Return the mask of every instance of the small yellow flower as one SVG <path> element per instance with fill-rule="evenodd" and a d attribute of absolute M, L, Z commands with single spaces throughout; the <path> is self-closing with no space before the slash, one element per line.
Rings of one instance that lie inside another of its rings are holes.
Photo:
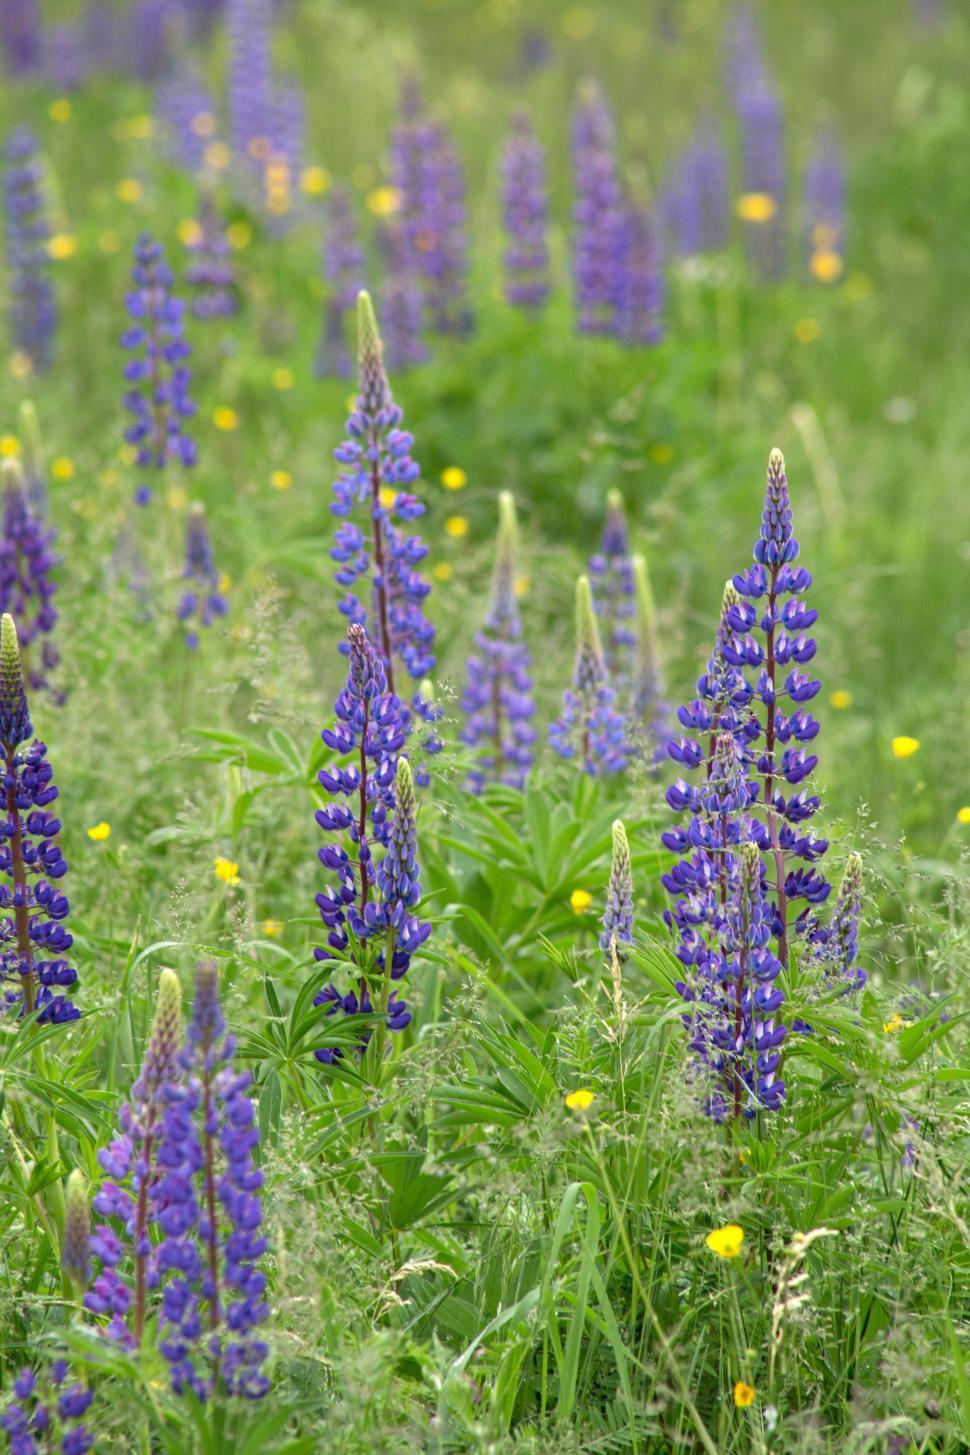
<path fill-rule="evenodd" d="M 434 566 L 432 574 L 437 582 L 444 583 L 451 579 L 454 573 L 452 565 L 447 562 L 439 562 Z"/>
<path fill-rule="evenodd" d="M 664 465 L 670 463 L 674 453 L 673 448 L 669 443 L 661 442 L 652 446 L 649 452 L 651 460 L 658 465 Z"/>
<path fill-rule="evenodd" d="M 829 702 L 832 707 L 838 710 L 844 710 L 851 706 L 852 702 L 852 696 L 847 690 L 841 689 L 836 689 L 829 695 Z"/>
<path fill-rule="evenodd" d="M 217 429 L 223 432 L 233 432 L 239 427 L 239 418 L 237 412 L 230 406 L 218 406 L 213 413 L 213 421 Z"/>
<path fill-rule="evenodd" d="M 562 24 L 563 33 L 571 40 L 579 40 L 588 37 L 593 31 L 595 24 L 595 16 L 592 10 L 584 6 L 576 6 L 569 9 L 563 17 Z"/>
<path fill-rule="evenodd" d="M 49 256 L 56 261 L 65 260 L 74 256 L 77 250 L 77 243 L 75 238 L 68 234 L 57 234 L 48 239 L 47 248 Z"/>
<path fill-rule="evenodd" d="M 592 903 L 592 896 L 590 892 L 582 889 L 574 889 L 570 896 L 570 904 L 575 914 L 579 915 L 586 912 L 590 907 Z"/>
<path fill-rule="evenodd" d="M 530 577 L 523 575 L 516 578 L 513 586 L 514 594 L 517 598 L 521 598 L 528 594 L 531 584 Z"/>
<path fill-rule="evenodd" d="M 16 379 L 22 379 L 27 377 L 33 372 L 33 364 L 29 355 L 22 351 L 17 350 L 11 356 L 8 363 L 8 370 L 11 376 Z"/>
<path fill-rule="evenodd" d="M 896 758 L 903 759 L 911 757 L 919 750 L 920 740 L 914 737 L 903 735 L 893 737 L 891 746 L 893 754 Z"/>
<path fill-rule="evenodd" d="M 197 113 L 192 119 L 190 124 L 192 132 L 198 137 L 209 137 L 214 135 L 216 128 L 216 119 L 211 112 L 204 110 Z"/>
<path fill-rule="evenodd" d="M 380 488 L 379 495 L 380 504 L 384 510 L 389 510 L 394 506 L 398 493 L 396 489 L 385 486 Z"/>
<path fill-rule="evenodd" d="M 873 290 L 873 282 L 867 274 L 860 272 L 853 272 L 847 278 L 844 285 L 845 296 L 854 302 L 861 302 L 870 296 Z"/>
<path fill-rule="evenodd" d="M 742 1381 L 737 1381 L 733 1387 L 733 1398 L 735 1406 L 742 1409 L 747 1408 L 753 1404 L 756 1396 L 756 1391 L 754 1387 Z"/>
<path fill-rule="evenodd" d="M 441 483 L 447 490 L 456 491 L 463 489 L 467 484 L 467 473 L 459 466 L 449 466 L 441 473 Z"/>
<path fill-rule="evenodd" d="M 373 186 L 376 176 L 375 168 L 371 164 L 362 163 L 355 166 L 351 173 L 351 180 L 354 187 L 360 190 L 365 190 Z"/>
<path fill-rule="evenodd" d="M 798 342 L 808 344 L 817 340 L 820 334 L 820 327 L 816 319 L 806 317 L 797 320 L 793 328 L 793 335 Z"/>
<path fill-rule="evenodd" d="M 839 253 L 831 249 L 822 249 L 814 252 L 811 257 L 810 268 L 812 275 L 817 281 L 828 284 L 837 281 L 843 272 L 843 262 Z"/>
<path fill-rule="evenodd" d="M 272 487 L 279 491 L 288 490 L 293 484 L 291 473 L 282 469 L 277 469 L 272 472 L 270 476 L 270 482 Z"/>
<path fill-rule="evenodd" d="M 221 572 L 218 579 L 217 588 L 220 593 L 225 593 L 229 591 L 232 583 L 231 576 L 225 572 Z"/>
<path fill-rule="evenodd" d="M 447 518 L 445 522 L 445 531 L 447 535 L 453 538 L 458 539 L 465 537 L 469 531 L 469 523 L 466 517 L 459 515 L 455 515 Z"/>
<path fill-rule="evenodd" d="M 98 246 L 100 251 L 106 254 L 111 254 L 115 253 L 119 250 L 121 241 L 118 232 L 112 229 L 108 229 L 101 233 L 98 239 Z"/>
<path fill-rule="evenodd" d="M 76 470 L 73 460 L 67 456 L 58 456 L 52 461 L 51 468 L 52 477 L 59 481 L 68 481 L 74 478 Z"/>
<path fill-rule="evenodd" d="M 65 123 L 71 118 L 72 112 L 72 106 L 70 101 L 66 98 L 61 97 L 54 100 L 50 105 L 48 109 L 50 118 L 54 121 L 61 124 Z"/>
<path fill-rule="evenodd" d="M 970 825 L 970 806 L 961 806 L 957 813 L 957 820 L 962 825 Z"/>
<path fill-rule="evenodd" d="M 179 222 L 177 229 L 177 236 L 185 247 L 196 247 L 202 239 L 202 226 L 196 219 L 188 218 Z"/>
<path fill-rule="evenodd" d="M 20 454 L 21 447 L 19 439 L 15 436 L 9 434 L 5 434 L 0 437 L 0 456 L 7 457 L 14 457 Z"/>
<path fill-rule="evenodd" d="M 143 194 L 142 184 L 137 179 L 127 178 L 119 182 L 116 188 L 116 195 L 120 201 L 131 204 L 139 201 Z"/>
<path fill-rule="evenodd" d="M 732 1259 L 740 1254 L 745 1235 L 743 1229 L 739 1225 L 729 1224 L 714 1230 L 707 1235 L 705 1239 L 706 1246 L 713 1252 L 723 1259 Z"/>
<path fill-rule="evenodd" d="M 107 821 L 102 821 L 97 824 L 87 829 L 87 834 L 90 839 L 95 842 L 101 842 L 105 841 L 110 837 L 111 831 L 111 826 Z"/>
<path fill-rule="evenodd" d="M 217 856 L 214 861 L 214 871 L 217 878 L 231 887 L 238 886 L 241 882 L 238 864 L 221 856 Z"/>
<path fill-rule="evenodd" d="M 204 160 L 207 166 L 215 170 L 222 170 L 229 166 L 231 161 L 231 151 L 226 143 L 218 140 L 210 143 L 206 148 L 204 154 Z"/>
<path fill-rule="evenodd" d="M 738 197 L 736 204 L 736 213 L 741 220 L 754 223 L 764 223 L 769 221 L 776 215 L 777 209 L 776 199 L 768 193 L 758 192 L 748 192 Z"/>
<path fill-rule="evenodd" d="M 330 178 L 326 169 L 318 165 L 312 165 L 304 168 L 302 172 L 300 182 L 302 190 L 308 196 L 320 196 L 328 190 L 330 183 Z"/>
<path fill-rule="evenodd" d="M 126 443 L 119 448 L 119 457 L 124 465 L 131 466 L 135 464 L 138 456 L 138 452 L 134 445 Z"/>
<path fill-rule="evenodd" d="M 586 1089 L 579 1089 L 569 1094 L 564 1098 L 566 1107 L 571 1110 L 583 1112 L 589 1109 L 595 1099 L 595 1094 Z"/>
<path fill-rule="evenodd" d="M 252 238 L 252 227 L 246 221 L 235 221 L 226 228 L 226 239 L 229 246 L 235 251 L 242 251 L 250 245 Z"/>
<path fill-rule="evenodd" d="M 906 1023 L 900 1013 L 895 1013 L 889 1020 L 884 1023 L 883 1028 L 884 1035 L 895 1034 L 904 1028 Z"/>
<path fill-rule="evenodd" d="M 127 124 L 127 134 L 134 139 L 150 139 L 154 133 L 154 122 L 152 116 L 148 114 L 140 114 L 130 119 Z"/>
<path fill-rule="evenodd" d="M 172 486 L 167 490 L 165 499 L 167 507 L 174 510 L 180 510 L 185 508 L 188 503 L 188 492 L 183 486 Z"/>
<path fill-rule="evenodd" d="M 279 937 L 283 933 L 284 925 L 282 921 L 270 918 L 263 921 L 262 926 L 263 935 L 273 938 Z"/>
<path fill-rule="evenodd" d="M 295 382 L 295 375 L 293 370 L 288 367 L 280 367 L 275 369 L 272 378 L 273 387 L 280 391 L 286 391 L 292 388 Z"/>
<path fill-rule="evenodd" d="M 387 185 L 375 188 L 369 192 L 366 201 L 369 211 L 375 216 L 381 218 L 391 216 L 400 210 L 402 195 L 399 189 Z"/>

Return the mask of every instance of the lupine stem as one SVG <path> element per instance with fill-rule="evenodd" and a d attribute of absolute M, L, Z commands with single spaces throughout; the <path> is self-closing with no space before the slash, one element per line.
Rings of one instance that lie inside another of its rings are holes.
<path fill-rule="evenodd" d="M 154 1139 L 155 1107 L 150 1106 L 147 1115 L 142 1155 L 144 1169 L 137 1201 L 134 1239 L 135 1245 L 135 1281 L 134 1336 L 137 1347 L 141 1345 L 144 1330 L 146 1311 L 146 1277 L 147 1255 L 142 1249 L 147 1238 L 148 1204 L 149 1188 L 153 1173 L 152 1156 Z"/>

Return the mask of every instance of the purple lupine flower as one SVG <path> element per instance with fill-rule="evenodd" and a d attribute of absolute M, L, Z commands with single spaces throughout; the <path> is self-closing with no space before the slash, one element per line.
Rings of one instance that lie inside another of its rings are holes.
<path fill-rule="evenodd" d="M 911 0 L 910 7 L 913 18 L 917 25 L 926 33 L 933 34 L 941 28 L 945 12 L 944 0 Z"/>
<path fill-rule="evenodd" d="M 9 612 L 18 623 L 21 657 L 26 681 L 33 691 L 49 687 L 49 674 L 57 665 L 60 656 L 50 636 L 58 617 L 53 601 L 57 586 L 51 575 L 58 563 L 51 549 L 56 533 L 46 527 L 31 506 L 25 476 L 19 461 L 11 459 L 0 464 L 0 481 L 3 497 L 3 533 L 0 542 L 0 612 Z"/>
<path fill-rule="evenodd" d="M 217 967 L 209 961 L 198 965 L 193 1012 L 179 1059 L 182 1083 L 168 1089 L 161 1123 L 158 1158 L 160 1174 L 152 1189 L 152 1221 L 163 1234 L 156 1256 L 161 1289 L 159 1349 L 170 1365 L 172 1388 L 178 1395 L 190 1390 L 203 1401 L 222 1383 L 229 1394 L 260 1399 L 270 1385 L 261 1367 L 269 1350 L 257 1331 L 270 1312 L 265 1297 L 267 1279 L 258 1264 L 268 1244 L 261 1232 L 260 1190 L 263 1179 L 252 1158 L 260 1137 L 250 1096 L 251 1072 L 237 1072 L 232 1063 L 235 1047 L 220 1006 Z"/>
<path fill-rule="evenodd" d="M 11 1455 L 38 1455 L 56 1450 L 63 1455 L 84 1455 L 94 1447 L 93 1437 L 81 1422 L 93 1400 L 92 1391 L 79 1382 L 66 1383 L 69 1372 L 67 1361 L 57 1358 L 42 1372 L 40 1380 L 30 1368 L 22 1369 L 13 1382 L 13 1398 L 0 1416 L 0 1427 L 7 1433 Z"/>
<path fill-rule="evenodd" d="M 97 1155 L 105 1177 L 93 1201 L 93 1212 L 111 1221 L 97 1225 L 91 1239 L 91 1252 L 99 1268 L 82 1302 L 89 1312 L 107 1318 L 106 1333 L 115 1342 L 130 1350 L 141 1345 L 148 1311 L 148 1291 L 159 1286 L 158 1254 L 148 1235 L 157 1179 L 165 1175 L 159 1154 L 163 1115 L 170 1100 L 178 1099 L 182 1078 L 179 1062 L 181 1031 L 181 991 L 177 975 L 170 969 L 160 971 L 155 1013 L 138 1079 L 132 1087 L 130 1101 L 122 1106 L 119 1118 L 120 1135 Z M 134 1309 L 131 1288 L 119 1269 L 126 1258 L 134 1261 Z"/>
<path fill-rule="evenodd" d="M 44 34 L 43 51 L 43 70 L 45 82 L 58 92 L 70 92 L 79 88 L 87 77 L 89 71 L 83 25 L 74 20 L 47 27 Z"/>
<path fill-rule="evenodd" d="M 649 579 L 645 557 L 639 554 L 632 557 L 635 609 L 635 626 L 631 665 L 629 697 L 631 739 L 645 739 L 645 745 L 656 763 L 662 759 L 668 732 L 669 704 L 664 700 L 663 676 L 656 608 Z"/>
<path fill-rule="evenodd" d="M 315 371 L 318 377 L 350 377 L 353 366 L 346 335 L 347 319 L 355 308 L 357 295 L 363 285 L 364 253 L 360 243 L 350 191 L 344 186 L 335 186 L 327 202 L 323 270 L 327 294 L 324 306 L 323 328 L 315 359 Z"/>
<path fill-rule="evenodd" d="M 417 853 L 416 802 L 411 768 L 407 759 L 401 756 L 397 761 L 393 797 L 393 815 L 383 836 L 385 852 L 376 872 L 376 885 L 379 895 L 365 906 L 363 918 L 369 936 L 384 936 L 392 954 L 390 977 L 396 981 L 406 973 L 412 957 L 430 935 L 431 923 L 420 921 L 413 912 L 420 902 L 421 890 Z M 387 1021 L 390 1030 L 402 1029 L 410 1020 L 410 1013 L 404 1020 L 399 1011 Z M 386 961 L 386 950 L 382 950 L 376 962 L 382 973 Z"/>
<path fill-rule="evenodd" d="M 422 612 L 430 587 L 417 570 L 428 551 L 418 535 L 405 536 L 404 528 L 424 513 L 424 506 L 410 490 L 420 472 L 410 453 L 414 438 L 400 427 L 404 415 L 393 399 L 383 361 L 381 341 L 369 295 L 362 291 L 358 299 L 360 389 L 355 408 L 347 422 L 347 438 L 334 453 L 342 468 L 333 486 L 332 514 L 341 519 L 331 557 L 338 563 L 337 582 L 345 592 L 339 608 L 347 620 L 365 626 L 382 657 L 390 692 L 395 690 L 395 671 L 399 666 L 418 681 L 434 668 L 434 628 Z M 353 588 L 370 575 L 371 605 L 365 605 Z M 367 536 L 350 516 L 362 506 L 370 520 Z"/>
<path fill-rule="evenodd" d="M 833 283 L 841 276 L 844 265 L 845 243 L 845 171 L 840 149 L 833 133 L 827 132 L 821 135 L 806 168 L 804 186 L 804 218 L 807 264 L 810 276 L 821 283 Z"/>
<path fill-rule="evenodd" d="M 51 260 L 46 246 L 50 235 L 41 186 L 41 170 L 36 139 L 27 127 L 19 127 L 8 136 L 4 147 L 3 196 L 10 339 L 12 346 L 26 356 L 34 370 L 43 371 L 51 366 L 57 321 L 56 301 L 50 274 Z"/>
<path fill-rule="evenodd" d="M 383 262 L 383 275 L 380 289 L 381 313 L 388 365 L 396 372 L 404 372 L 429 358 L 429 350 L 423 336 L 423 301 L 420 282 L 411 263 L 406 231 L 402 222 L 398 220 L 381 227 L 376 235 Z"/>
<path fill-rule="evenodd" d="M 188 468 L 196 463 L 196 444 L 186 432 L 184 422 L 196 412 L 188 392 L 192 373 L 184 363 L 192 353 L 183 331 L 184 303 L 172 294 L 173 274 L 164 259 L 162 248 L 147 234 L 141 235 L 136 246 L 132 279 L 136 286 L 126 297 L 127 309 L 133 323 L 121 336 L 122 346 L 131 353 L 124 370 L 124 379 L 130 386 L 122 400 L 135 421 L 125 430 L 125 440 L 136 447 L 138 467 L 163 471 L 172 460 Z M 138 486 L 135 495 L 136 503 L 147 504 L 152 495 L 148 483 Z"/>
<path fill-rule="evenodd" d="M 207 150 L 215 135 L 217 127 L 217 110 L 214 97 L 208 86 L 192 68 L 184 67 L 164 78 L 156 93 L 156 114 L 162 129 L 167 149 L 174 162 L 196 176 L 205 170 Z"/>
<path fill-rule="evenodd" d="M 572 687 L 564 691 L 559 718 L 549 726 L 550 743 L 559 756 L 569 761 L 576 761 L 585 774 L 596 776 L 621 772 L 626 766 L 629 752 L 624 721 L 615 704 L 615 693 L 609 683 L 595 616 L 589 578 L 585 575 L 578 578 L 576 590 L 576 650 Z"/>
<path fill-rule="evenodd" d="M 574 190 L 573 277 L 578 330 L 583 333 L 604 334 L 614 331 L 616 308 L 616 241 L 623 222 L 623 206 L 616 159 L 614 125 L 609 106 L 593 82 L 584 84 L 573 114 L 572 139 Z"/>
<path fill-rule="evenodd" d="M 677 256 L 689 258 L 703 253 L 722 250 L 727 244 L 729 229 L 728 157 L 718 124 L 712 117 L 707 117 L 699 125 L 690 143 L 678 160 L 667 188 L 662 231 L 667 235 L 666 242 Z"/>
<path fill-rule="evenodd" d="M 273 94 L 265 149 L 256 151 L 257 160 L 262 163 L 261 182 L 261 200 L 269 219 L 271 232 L 280 235 L 293 221 L 294 201 L 294 185 L 302 166 L 304 147 L 305 118 L 302 90 L 294 85 L 278 88 Z"/>
<path fill-rule="evenodd" d="M 742 193 L 738 200 L 737 211 L 744 225 L 746 247 L 751 264 L 760 277 L 775 282 L 786 272 L 785 177 L 781 104 L 775 83 L 765 71 L 737 93 L 736 103 L 741 135 L 742 167 Z"/>
<path fill-rule="evenodd" d="M 664 337 L 661 319 L 664 297 L 664 285 L 659 243 L 652 219 L 644 208 L 631 204 L 623 208 L 616 220 L 613 238 L 613 277 L 615 312 L 612 330 L 621 341 L 632 346 L 649 346 L 657 343 Z"/>
<path fill-rule="evenodd" d="M 0 8 L 0 35 L 5 53 L 7 69 L 11 76 L 23 76 L 39 70 L 42 58 L 43 24 L 39 0 L 6 0 Z"/>
<path fill-rule="evenodd" d="M 762 37 L 756 14 L 750 3 L 738 3 L 730 13 L 725 33 L 725 67 L 727 88 L 737 108 L 741 96 L 759 82 L 766 72 Z"/>
<path fill-rule="evenodd" d="M 549 295 L 549 251 L 546 237 L 549 209 L 544 151 L 536 136 L 529 113 L 520 109 L 514 116 L 501 161 L 503 225 L 508 239 L 503 255 L 506 300 L 514 306 L 530 310 L 539 310 Z"/>
<path fill-rule="evenodd" d="M 353 622 L 348 629 L 349 666 L 346 681 L 335 705 L 335 726 L 321 733 L 324 743 L 348 762 L 346 767 L 335 763 L 321 770 L 317 778 L 332 801 L 316 813 L 317 824 L 330 836 L 319 852 L 320 862 L 336 877 L 337 889 L 329 887 L 315 897 L 319 912 L 328 930 L 327 947 L 313 950 L 317 961 L 348 959 L 358 970 L 356 988 L 343 995 L 332 983 L 317 995 L 315 1004 L 328 1006 L 328 1016 L 341 1009 L 349 1015 L 374 1011 L 368 976 L 371 967 L 366 942 L 376 931 L 365 918 L 378 885 L 372 854 L 373 847 L 387 842 L 389 815 L 394 813 L 394 792 L 398 759 L 406 739 L 406 726 L 399 699 L 389 691 L 384 663 L 361 625 Z M 323 1047 L 314 1053 L 321 1062 L 331 1064 L 340 1052 Z M 388 1005 L 389 1023 L 406 1012 L 403 1003 L 392 1000 Z M 395 949 L 393 970 L 408 968 L 400 946 Z"/>
<path fill-rule="evenodd" d="M 635 642 L 634 619 L 636 614 L 635 585 L 629 541 L 629 531 L 623 500 L 619 490 L 610 490 L 607 499 L 607 508 L 599 550 L 589 559 L 588 570 L 593 590 L 594 608 L 598 619 L 604 659 L 610 681 L 615 686 L 629 686 L 631 655 Z"/>
<path fill-rule="evenodd" d="M 190 259 L 184 273 L 185 283 L 192 293 L 191 311 L 194 316 L 201 319 L 226 318 L 238 311 L 238 291 L 226 233 L 213 194 L 207 190 L 201 195 L 197 218 L 197 233 L 185 245 Z"/>
<path fill-rule="evenodd" d="M 236 167 L 240 169 L 244 189 L 252 190 L 268 151 L 272 126 L 272 0 L 226 0 L 226 20 L 229 48 L 228 99 L 231 149 Z"/>
<path fill-rule="evenodd" d="M 631 858 L 625 827 L 621 820 L 615 820 L 612 827 L 612 861 L 607 893 L 607 901 L 599 943 L 601 948 L 616 954 L 621 959 L 620 942 L 630 944 L 633 940 L 633 890 Z"/>
<path fill-rule="evenodd" d="M 18 1006 L 24 1013 L 37 1013 L 38 1023 L 60 1024 L 79 1019 L 79 1012 L 63 992 L 77 981 L 77 973 L 65 957 L 74 941 L 64 924 L 70 903 L 58 884 L 68 868 L 57 840 L 62 822 L 48 809 L 58 796 L 45 744 L 33 738 L 15 623 L 7 612 L 0 623 L 0 748 L 3 752 L 6 820 L 0 827 L 0 870 L 10 882 L 0 888 L 0 978 L 5 982 L 4 1007 Z"/>
<path fill-rule="evenodd" d="M 487 782 L 498 782 L 522 789 L 532 762 L 536 731 L 532 723 L 534 709 L 529 648 L 522 638 L 522 627 L 516 598 L 518 537 L 514 497 L 507 491 L 499 496 L 499 525 L 490 600 L 482 628 L 474 638 L 474 651 L 467 663 L 467 684 L 460 704 L 466 719 L 460 741 L 481 750 L 467 776 L 467 788 L 478 794 Z"/>
<path fill-rule="evenodd" d="M 186 559 L 183 577 L 192 584 L 181 596 L 177 610 L 178 619 L 188 624 L 184 640 L 186 647 L 194 651 L 199 645 L 199 629 L 209 628 L 214 620 L 225 615 L 228 608 L 225 596 L 221 587 L 221 578 L 216 566 L 204 506 L 200 503 L 194 503 L 189 512 L 186 531 Z"/>
<path fill-rule="evenodd" d="M 867 981 L 866 971 L 856 964 L 859 952 L 859 929 L 862 911 L 862 857 L 857 853 L 850 853 L 846 861 L 838 894 L 829 925 L 816 924 L 808 935 L 811 945 L 810 958 L 824 970 L 826 977 L 838 977 L 845 981 L 849 991 L 862 989 Z"/>
<path fill-rule="evenodd" d="M 127 18 L 126 47 L 127 68 L 141 81 L 152 81 L 163 72 L 169 62 L 171 32 L 175 26 L 178 11 L 171 0 L 135 0 Z"/>

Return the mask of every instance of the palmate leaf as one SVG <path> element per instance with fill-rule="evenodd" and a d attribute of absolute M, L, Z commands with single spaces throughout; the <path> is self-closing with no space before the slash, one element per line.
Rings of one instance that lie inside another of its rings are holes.
<path fill-rule="evenodd" d="M 401 1232 L 445 1204 L 452 1196 L 453 1178 L 449 1175 L 424 1172 L 424 1154 L 421 1150 L 392 1149 L 372 1156 L 371 1162 L 392 1191 L 385 1208 L 387 1224 Z"/>

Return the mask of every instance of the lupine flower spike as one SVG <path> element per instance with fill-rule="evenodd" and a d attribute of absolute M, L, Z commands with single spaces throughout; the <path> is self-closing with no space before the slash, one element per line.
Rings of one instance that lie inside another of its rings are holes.
<path fill-rule="evenodd" d="M 68 870 L 57 839 L 62 823 L 48 808 L 58 796 L 45 744 L 31 737 L 33 732 L 25 690 L 16 629 L 11 615 L 4 614 L 0 623 L 0 745 L 4 758 L 5 823 L 0 828 L 0 869 L 9 883 L 0 889 L 0 974 L 4 984 L 4 1006 L 19 1006 L 27 1013 L 36 1011 L 40 1022 L 61 1023 L 77 1019 L 80 1013 L 63 992 L 75 983 L 78 974 L 64 957 L 74 942 L 64 925 L 70 904 L 56 884 Z"/>
<path fill-rule="evenodd" d="M 636 610 L 634 577 L 629 544 L 629 532 L 623 499 L 619 491 L 610 490 L 600 550 L 589 559 L 588 568 L 594 595 L 594 606 L 598 620 L 603 646 L 603 653 L 610 679 L 614 686 L 625 686 L 629 683 L 631 654 L 635 643 L 634 620 Z"/>
<path fill-rule="evenodd" d="M 625 827 L 621 820 L 615 820 L 612 829 L 612 860 L 607 895 L 607 903 L 603 918 L 600 945 L 605 951 L 616 952 L 621 959 L 620 943 L 631 944 L 633 939 L 633 892 L 632 871 L 629 846 Z"/>
<path fill-rule="evenodd" d="M 652 217 L 645 207 L 636 202 L 625 206 L 616 221 L 614 233 L 613 284 L 615 305 L 614 334 L 629 346 L 652 346 L 663 338 L 662 315 L 664 288 L 659 241 Z"/>
<path fill-rule="evenodd" d="M 822 966 L 827 977 L 840 977 L 845 981 L 848 990 L 861 990 L 867 982 L 866 971 L 856 964 L 859 952 L 859 929 L 862 911 L 863 893 L 863 863 L 859 853 L 850 853 L 846 860 L 841 883 L 829 927 L 815 927 L 809 936 L 812 942 L 812 958 Z"/>
<path fill-rule="evenodd" d="M 392 692 L 401 669 L 418 681 L 434 668 L 434 629 L 422 612 L 430 587 L 417 570 L 428 551 L 418 535 L 405 535 L 404 528 L 424 513 L 424 506 L 409 489 L 419 476 L 419 468 L 410 455 L 413 437 L 399 427 L 403 417 L 392 396 L 385 368 L 381 341 L 369 294 L 360 292 L 358 306 L 360 389 L 355 408 L 347 422 L 347 438 L 334 455 L 343 468 L 333 486 L 332 513 L 342 519 L 331 556 L 338 564 L 337 583 L 346 590 L 339 607 L 350 622 L 364 626 L 382 658 L 388 689 Z M 370 575 L 370 602 L 366 605 L 355 592 Z M 351 517 L 356 512 L 367 516 L 367 534 Z"/>
<path fill-rule="evenodd" d="M 581 333 L 611 333 L 615 326 L 616 300 L 615 258 L 616 236 L 622 220 L 622 200 L 615 151 L 614 122 L 608 105 L 594 82 L 584 82 L 573 114 L 572 143 L 575 201 L 573 212 L 573 276 L 578 328 Z"/>
<path fill-rule="evenodd" d="M 227 607 L 222 578 L 216 568 L 204 506 L 196 502 L 190 509 L 187 523 L 186 544 L 186 560 L 183 576 L 191 584 L 181 596 L 177 611 L 178 619 L 186 624 L 185 645 L 193 650 L 198 648 L 200 640 L 198 630 L 209 627 L 214 620 L 225 615 Z"/>
<path fill-rule="evenodd" d="M 594 776 L 619 772 L 626 768 L 628 751 L 624 721 L 615 706 L 615 693 L 610 685 L 599 636 L 588 576 L 580 576 L 576 589 L 576 651 L 572 687 L 564 691 L 560 716 L 549 728 L 550 741 L 555 751 L 565 759 L 577 762 L 584 773 Z"/>
<path fill-rule="evenodd" d="M 190 260 L 185 270 L 185 282 L 192 291 L 191 312 L 196 317 L 204 320 L 231 317 L 238 310 L 238 294 L 235 273 L 229 254 L 229 243 L 213 194 L 206 190 L 201 197 L 198 210 L 196 234 L 185 244 Z"/>
<path fill-rule="evenodd" d="M 4 148 L 3 197 L 11 346 L 36 370 L 43 371 L 51 366 L 57 321 L 56 301 L 50 274 L 51 260 L 47 245 L 50 235 L 41 188 L 41 172 L 36 139 L 29 129 L 20 126 L 9 136 Z"/>
<path fill-rule="evenodd" d="M 32 505 L 23 469 L 18 459 L 6 459 L 0 465 L 0 483 L 2 487 L 3 533 L 0 542 L 0 612 L 9 612 L 19 624 L 20 648 L 26 679 L 31 689 L 38 690 L 49 685 L 48 674 L 58 665 L 59 655 L 50 635 L 58 619 L 53 600 L 57 587 L 52 574 L 57 562 L 51 548 L 56 533 L 45 527 Z"/>
<path fill-rule="evenodd" d="M 533 707 L 529 649 L 524 641 L 516 596 L 518 569 L 518 533 L 514 497 L 507 491 L 499 496 L 499 524 L 489 606 L 482 629 L 475 636 L 475 650 L 467 662 L 467 683 L 460 707 L 467 719 L 461 735 L 462 742 L 481 751 L 468 775 L 467 787 L 477 794 L 486 782 L 500 782 L 522 789 L 533 758 L 532 746 L 537 735 L 532 725 Z"/>
<path fill-rule="evenodd" d="M 515 307 L 536 311 L 542 307 L 549 293 L 549 252 L 546 237 L 548 222 L 548 202 L 544 151 L 536 137 L 528 111 L 516 112 L 501 163 L 503 222 L 508 241 L 503 256 L 506 299 Z"/>
<path fill-rule="evenodd" d="M 844 164 L 834 135 L 825 132 L 820 138 L 806 168 L 804 188 L 805 194 L 805 226 L 808 269 L 814 280 L 826 284 L 835 283 L 842 276 L 845 253 L 845 185 Z"/>
<path fill-rule="evenodd" d="M 94 1448 L 94 1438 L 81 1422 L 93 1399 L 92 1392 L 79 1382 L 67 1383 L 69 1368 L 67 1361 L 57 1358 L 39 1378 L 30 1368 L 22 1369 L 13 1382 L 13 1401 L 0 1416 L 0 1425 L 7 1434 L 11 1455 L 39 1455 L 40 1451 L 58 1451 L 65 1455 L 84 1455 Z"/>
<path fill-rule="evenodd" d="M 90 1274 L 90 1248 L 91 1228 L 88 1185 L 82 1170 L 74 1169 L 68 1178 L 66 1196 L 64 1231 L 61 1258 L 62 1269 L 77 1290 L 86 1289 Z"/>

